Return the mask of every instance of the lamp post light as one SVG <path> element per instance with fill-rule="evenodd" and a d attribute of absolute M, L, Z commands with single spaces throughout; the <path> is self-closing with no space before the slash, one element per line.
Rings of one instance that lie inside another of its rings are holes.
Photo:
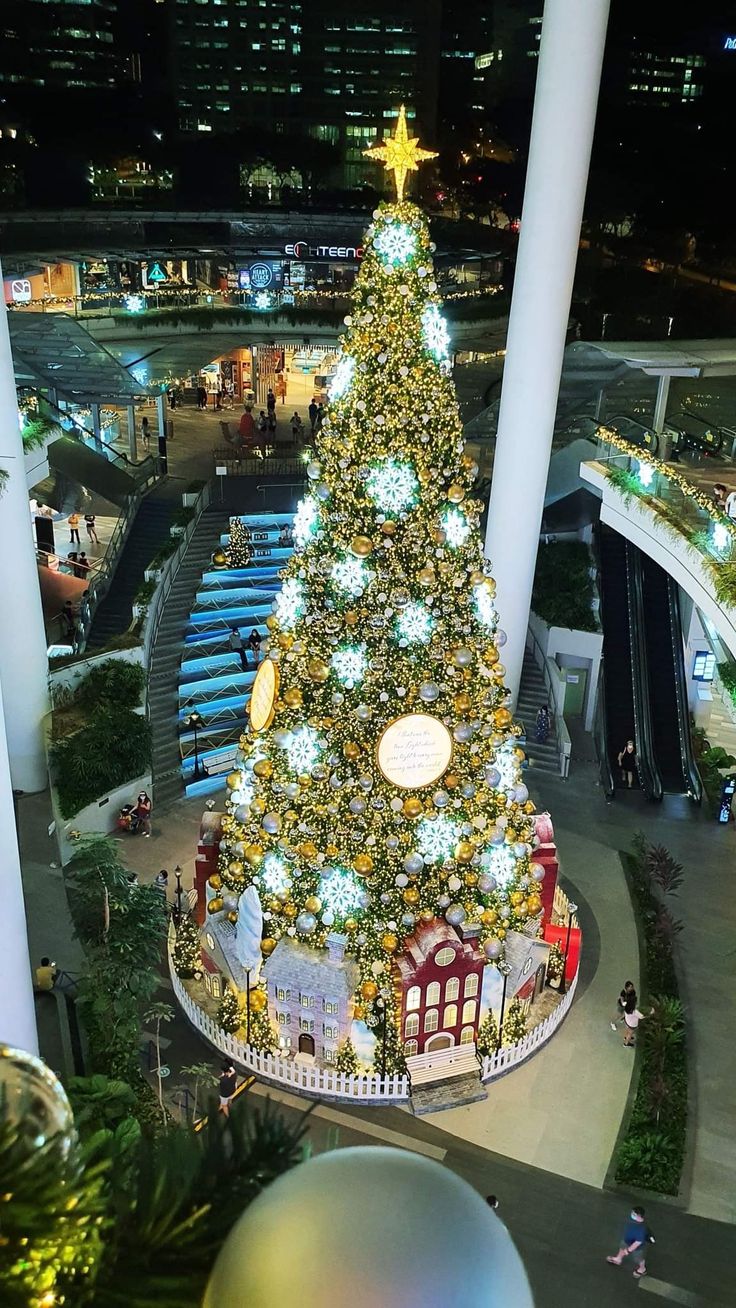
<path fill-rule="evenodd" d="M 194 766 L 193 779 L 196 781 L 206 774 L 200 765 L 198 742 L 198 733 L 202 726 L 203 722 L 201 714 L 197 711 L 193 710 L 184 718 L 184 725 L 187 730 L 192 730 L 194 734 Z"/>
<path fill-rule="evenodd" d="M 251 1013 L 250 1000 L 250 980 L 251 966 L 245 966 L 244 968 L 246 975 L 246 1043 L 250 1044 L 250 1017 Z"/>
<path fill-rule="evenodd" d="M 382 991 L 376 999 L 376 1008 L 379 1014 L 379 1018 L 382 1022 L 382 1042 L 381 1065 L 381 1074 L 384 1079 L 386 1075 L 386 1045 L 387 1031 L 386 1000 Z"/>
<path fill-rule="evenodd" d="M 563 995 L 566 991 L 566 971 L 570 940 L 572 921 L 573 916 L 577 911 L 578 905 L 571 901 L 568 901 L 568 919 L 566 941 L 564 954 L 562 971 L 558 988 L 558 992 Z"/>
<path fill-rule="evenodd" d="M 502 1042 L 502 1038 L 506 996 L 507 982 L 511 971 L 511 967 L 505 960 L 501 960 L 497 965 L 499 971 L 503 978 L 502 1000 L 500 1014 L 497 1049 L 500 1049 Z"/>
<path fill-rule="evenodd" d="M 174 874 L 176 879 L 175 900 L 175 915 L 177 929 L 181 923 L 182 917 L 182 886 L 181 882 L 182 876 L 182 869 L 180 865 L 177 865 L 174 870 Z"/>

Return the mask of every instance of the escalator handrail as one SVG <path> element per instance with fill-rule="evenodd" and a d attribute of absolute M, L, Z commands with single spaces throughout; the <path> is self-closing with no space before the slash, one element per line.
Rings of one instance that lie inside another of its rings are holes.
<path fill-rule="evenodd" d="M 697 804 L 701 802 L 703 793 L 703 783 L 698 769 L 692 744 L 689 704 L 687 694 L 678 585 L 670 575 L 666 573 L 667 593 L 669 610 L 675 680 L 675 690 L 678 720 L 678 729 L 683 777 L 689 793 Z"/>
<path fill-rule="evenodd" d="M 643 575 L 640 552 L 626 540 L 626 565 L 631 645 L 631 665 L 637 758 L 642 788 L 649 799 L 660 802 L 664 793 L 654 750 L 644 616 Z"/>
<path fill-rule="evenodd" d="M 599 677 L 593 723 L 593 737 L 594 745 L 598 759 L 598 766 L 601 785 L 608 800 L 615 798 L 615 784 L 608 746 L 606 723 L 605 672 L 605 660 L 601 659 L 599 670 Z"/>

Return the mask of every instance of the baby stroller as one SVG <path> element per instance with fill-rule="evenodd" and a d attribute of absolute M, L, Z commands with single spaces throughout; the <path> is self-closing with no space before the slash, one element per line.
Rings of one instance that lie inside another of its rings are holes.
<path fill-rule="evenodd" d="M 126 804 L 120 810 L 117 822 L 117 829 L 135 833 L 139 824 L 139 820 L 133 804 Z"/>

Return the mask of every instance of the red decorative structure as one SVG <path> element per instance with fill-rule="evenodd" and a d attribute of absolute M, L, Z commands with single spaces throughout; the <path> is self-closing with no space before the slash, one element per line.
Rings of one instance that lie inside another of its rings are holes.
<path fill-rule="evenodd" d="M 559 866 L 552 822 L 548 812 L 538 814 L 535 820 L 535 832 L 540 843 L 532 855 L 533 861 L 544 869 L 544 879 L 539 883 L 538 890 L 543 904 L 543 924 L 551 921 L 556 887 L 559 874 Z"/>
<path fill-rule="evenodd" d="M 196 894 L 195 918 L 200 926 L 204 924 L 206 916 L 207 894 L 207 884 L 211 876 L 217 873 L 221 833 L 221 826 L 223 814 L 212 811 L 204 813 L 201 821 L 197 855 L 195 860 L 194 883 Z"/>
<path fill-rule="evenodd" d="M 400 992 L 401 1036 L 405 1053 L 408 1057 L 457 1045 L 475 1043 L 478 1028 L 484 957 L 475 937 L 464 938 L 448 923 L 439 918 L 419 924 L 413 934 L 404 940 L 402 952 L 394 958 L 394 979 Z"/>

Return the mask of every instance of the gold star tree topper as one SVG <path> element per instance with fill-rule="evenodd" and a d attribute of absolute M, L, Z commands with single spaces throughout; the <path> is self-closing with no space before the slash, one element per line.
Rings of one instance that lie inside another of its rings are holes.
<path fill-rule="evenodd" d="M 385 138 L 382 145 L 363 150 L 364 156 L 383 162 L 387 171 L 393 171 L 398 203 L 403 200 L 407 174 L 411 171 L 417 171 L 420 162 L 437 157 L 437 153 L 423 149 L 418 144 L 418 137 L 412 138 L 408 136 L 405 107 L 401 104 L 394 136 Z"/>

